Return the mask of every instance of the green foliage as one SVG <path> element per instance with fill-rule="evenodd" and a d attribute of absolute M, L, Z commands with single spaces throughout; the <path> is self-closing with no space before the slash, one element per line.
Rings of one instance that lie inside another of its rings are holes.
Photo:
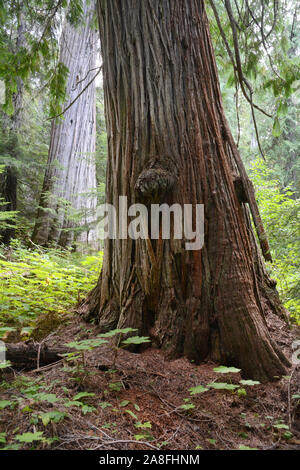
<path fill-rule="evenodd" d="M 256 448 L 251 448 L 247 446 L 243 445 L 240 445 L 239 448 L 239 450 L 244 450 L 248 451 L 253 450 L 259 450 Z"/>
<path fill-rule="evenodd" d="M 37 77 L 41 78 L 50 94 L 51 108 L 60 111 L 64 94 L 62 90 L 64 83 L 61 67 L 57 60 L 59 43 L 58 23 L 65 8 L 69 8 L 69 19 L 74 22 L 76 17 L 82 19 L 82 9 L 80 0 L 73 0 L 69 2 L 62 0 L 56 2 L 41 0 L 35 1 L 29 0 L 25 2 L 5 2 L 0 9 L 0 21 L 5 19 L 5 28 L 0 29 L 0 79 L 4 80 L 6 88 L 6 100 L 2 110 L 8 115 L 12 115 L 14 111 L 13 98 L 17 88 L 17 83 L 21 78 L 26 87 L 30 87 Z M 19 34 L 22 29 L 23 33 Z"/>
<path fill-rule="evenodd" d="M 277 287 L 280 293 L 285 306 L 291 314 L 291 318 L 297 323 L 300 323 L 300 281 L 299 272 L 300 266 L 299 257 L 300 247 L 299 242 L 300 238 L 299 235 L 300 200 L 295 198 L 295 194 L 288 188 L 282 191 L 280 182 L 274 176 L 274 171 L 270 170 L 263 160 L 259 159 L 252 163 L 250 174 L 255 186 L 257 199 L 262 217 L 270 244 L 274 262 L 268 266 L 271 275 L 277 282 Z"/>
<path fill-rule="evenodd" d="M 239 382 L 243 385 L 248 386 L 252 386 L 259 385 L 260 383 L 259 381 L 247 380 L 242 380 Z"/>
<path fill-rule="evenodd" d="M 192 396 L 193 395 L 194 395 L 206 392 L 207 390 L 208 392 L 208 388 L 206 388 L 201 385 L 198 386 L 194 387 L 193 387 L 189 389 L 189 390 Z"/>
<path fill-rule="evenodd" d="M 231 2 L 234 26 L 238 32 L 238 44 L 241 67 L 241 72 L 244 78 L 243 88 L 248 95 L 248 101 L 250 101 L 250 92 L 248 84 L 253 92 L 253 101 L 273 117 L 273 135 L 278 138 L 282 131 L 279 118 L 286 113 L 291 105 L 290 99 L 297 90 L 297 82 L 300 76 L 299 41 L 299 22 L 295 21 L 295 7 L 294 2 L 274 2 L 273 6 L 269 5 L 270 2 L 251 0 L 245 2 L 239 1 Z M 217 62 L 221 75 L 229 88 L 241 89 L 240 78 L 237 73 L 237 64 L 232 25 L 225 7 L 225 3 L 220 0 L 214 0 L 219 20 L 219 25 L 208 1 L 208 14 L 210 22 L 210 27 L 215 46 Z M 266 107 L 264 103 L 257 103 L 261 90 L 269 93 L 272 97 L 272 107 Z M 220 33 L 220 27 L 225 37 L 225 42 Z M 271 121 L 267 124 L 270 130 Z M 251 107 L 248 102 L 246 106 Z M 233 65 L 233 61 L 235 65 L 235 71 Z"/>
<path fill-rule="evenodd" d="M 236 394 L 240 398 L 247 396 L 247 390 L 240 385 L 250 387 L 261 384 L 260 382 L 251 380 L 240 380 L 238 384 L 219 382 L 214 381 L 205 385 L 200 385 L 193 387 L 189 389 L 190 394 L 192 397 L 206 393 L 211 393 L 213 390 L 225 392 L 230 392 Z M 234 367 L 227 367 L 222 365 L 218 367 L 213 369 L 217 374 L 225 374 L 229 373 L 234 374 L 241 372 L 241 370 Z M 183 403 L 179 408 L 189 413 L 196 408 L 196 404 L 191 401 L 191 398 L 186 398 Z"/>
<path fill-rule="evenodd" d="M 82 353 L 81 358 L 77 355 L 77 357 L 73 352 L 65 354 L 65 357 L 70 361 L 77 360 L 77 367 L 79 366 L 80 358 L 84 366 L 84 351 L 92 350 L 101 346 L 109 342 L 102 338 L 110 338 L 117 337 L 117 346 L 111 345 L 112 349 L 115 351 L 113 363 L 114 368 L 116 361 L 119 349 L 125 348 L 132 345 L 138 345 L 150 342 L 150 339 L 147 337 L 133 336 L 121 341 L 122 335 L 127 335 L 136 331 L 136 329 L 128 328 L 123 329 L 117 329 L 109 331 L 110 332 L 100 334 L 97 338 L 95 338 L 67 343 L 66 346 L 74 349 Z M 112 390 L 119 391 L 120 389 L 120 384 L 111 383 L 109 386 Z"/>
<path fill-rule="evenodd" d="M 38 318 L 52 311 L 56 312 L 64 316 L 75 303 L 92 289 L 97 281 L 103 253 L 93 256 L 88 256 L 81 259 L 77 256 L 62 250 L 47 249 L 32 250 L 24 247 L 18 242 L 14 242 L 12 254 L 7 258 L 5 249 L 0 249 L 0 327 L 2 327 L 2 336 L 9 333 L 8 329 L 15 328 L 22 329 L 22 334 L 27 335 L 33 330 Z"/>
<path fill-rule="evenodd" d="M 55 410 L 53 411 L 47 412 L 39 414 L 39 418 L 40 418 L 42 422 L 45 427 L 51 422 L 55 423 L 59 423 L 60 421 L 64 419 L 68 416 L 67 413 Z"/>
<path fill-rule="evenodd" d="M 1 400 L 0 403 L 0 409 L 3 409 L 13 404 L 12 403 L 12 402 L 8 400 Z"/>
<path fill-rule="evenodd" d="M 133 345 L 131 344 L 138 345 L 152 341 L 147 337 L 143 337 L 135 336 L 136 337 L 132 337 L 125 339 L 127 340 L 122 341 L 122 343 L 124 346 Z"/>
<path fill-rule="evenodd" d="M 50 113 L 51 117 L 55 117 L 62 112 L 62 105 L 66 100 L 66 90 L 68 78 L 68 74 L 69 72 L 67 67 L 61 62 L 58 63 L 56 72 L 53 76 L 50 82 L 50 92 L 53 97 L 50 103 Z"/>
<path fill-rule="evenodd" d="M 225 390 L 232 391 L 238 388 L 239 388 L 239 386 L 234 384 L 225 383 L 217 382 L 214 382 L 207 384 L 208 387 L 217 390 Z"/>
<path fill-rule="evenodd" d="M 0 231 L 7 228 L 12 227 L 14 223 L 15 224 L 18 212 L 16 211 L 6 210 L 7 208 L 7 203 L 4 199 L 0 197 Z M 1 179 L 1 174 L 5 173 L 5 165 L 0 165 L 0 184 L 2 184 Z M 0 153 L 1 151 L 1 143 L 0 145 Z"/>
<path fill-rule="evenodd" d="M 213 369 L 214 371 L 215 372 L 223 374 L 232 373 L 238 373 L 242 370 L 234 367 L 219 366 L 219 367 Z"/>
<path fill-rule="evenodd" d="M 44 440 L 43 433 L 44 432 L 37 432 L 33 433 L 29 432 L 28 433 L 24 433 L 21 435 L 17 435 L 15 439 L 19 441 L 20 442 L 27 443 L 31 443 L 35 441 L 40 441 Z"/>

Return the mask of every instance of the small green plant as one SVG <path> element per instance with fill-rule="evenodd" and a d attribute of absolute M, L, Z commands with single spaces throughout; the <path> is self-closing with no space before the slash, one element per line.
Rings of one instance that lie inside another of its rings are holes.
<path fill-rule="evenodd" d="M 224 382 L 211 382 L 205 385 L 200 385 L 190 388 L 189 391 L 191 396 L 194 396 L 202 394 L 207 393 L 211 390 L 228 391 L 235 393 L 240 397 L 244 397 L 248 395 L 245 387 L 250 387 L 261 384 L 260 382 L 251 380 L 245 380 L 243 379 L 239 381 L 239 384 L 235 384 Z M 242 371 L 234 367 L 219 366 L 219 367 L 213 369 L 215 373 L 222 374 L 236 374 Z M 185 403 L 179 407 L 187 411 L 191 410 L 196 406 L 188 399 L 184 399 Z"/>
<path fill-rule="evenodd" d="M 137 331 L 136 329 L 128 328 L 123 329 L 116 329 L 99 335 L 95 338 L 78 341 L 71 342 L 66 344 L 67 347 L 72 348 L 81 353 L 82 362 L 83 366 L 85 362 L 84 356 L 84 352 L 93 350 L 104 345 L 105 344 L 109 344 L 108 340 L 114 338 L 112 337 L 117 337 L 117 345 L 111 343 L 110 346 L 114 351 L 114 355 L 112 367 L 114 370 L 118 352 L 121 349 L 123 349 L 131 345 L 138 345 L 150 342 L 150 339 L 147 337 L 133 336 L 121 341 L 121 336 Z M 78 359 L 79 356 L 73 352 L 63 355 L 69 360 L 74 360 L 74 358 Z"/>

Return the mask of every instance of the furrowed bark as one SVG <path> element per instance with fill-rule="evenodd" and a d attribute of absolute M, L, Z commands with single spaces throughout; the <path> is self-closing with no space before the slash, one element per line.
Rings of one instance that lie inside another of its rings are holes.
<path fill-rule="evenodd" d="M 138 334 L 149 335 L 155 345 L 167 351 L 170 357 L 186 356 L 197 363 L 205 359 L 240 367 L 244 376 L 262 381 L 273 380 L 284 373 L 289 363 L 269 334 L 265 318 L 268 312 L 277 310 L 272 297 L 276 292 L 269 282 L 251 225 L 250 212 L 257 230 L 263 254 L 268 259 L 269 252 L 251 184 L 248 179 L 225 117 L 215 61 L 204 4 L 196 0 L 147 0 L 139 2 L 132 0 L 98 0 L 98 7 L 103 63 L 105 100 L 108 137 L 107 202 L 118 208 L 119 195 L 127 196 L 129 205 L 141 202 L 149 208 L 152 203 L 205 205 L 205 242 L 202 250 L 188 252 L 184 246 L 185 240 L 136 240 L 128 239 L 106 240 L 102 273 L 97 286 L 90 295 L 82 309 L 85 318 L 96 318 L 102 329 L 131 327 L 138 329 Z"/>
<path fill-rule="evenodd" d="M 48 160 L 36 223 L 32 238 L 36 244 L 46 245 L 52 242 L 64 247 L 71 246 L 74 241 L 82 247 L 97 248 L 98 242 L 95 228 L 97 199 L 96 188 L 96 166 L 95 161 L 96 119 L 95 82 L 94 80 L 69 109 L 65 113 L 62 120 L 52 122 L 52 126 Z M 63 31 L 61 42 L 60 61 L 68 67 L 69 73 L 67 88 L 68 102 L 64 105 L 65 109 L 76 98 L 96 74 L 97 33 L 93 26 L 95 10 L 95 3 L 84 1 L 85 24 L 81 27 L 76 28 L 66 21 Z"/>

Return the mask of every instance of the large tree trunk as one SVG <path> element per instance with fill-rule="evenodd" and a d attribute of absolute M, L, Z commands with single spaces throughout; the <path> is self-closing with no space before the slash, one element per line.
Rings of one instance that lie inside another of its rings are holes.
<path fill-rule="evenodd" d="M 33 239 L 36 243 L 44 245 L 54 242 L 64 247 L 69 246 L 75 241 L 97 248 L 96 230 L 93 226 L 96 216 L 97 195 L 96 190 L 96 169 L 95 158 L 96 124 L 95 80 L 93 81 L 77 100 L 66 112 L 62 120 L 52 122 L 51 137 L 47 166 L 37 218 L 33 235 Z M 85 23 L 83 27 L 75 28 L 67 20 L 63 30 L 61 42 L 60 60 L 69 70 L 67 89 L 68 101 L 65 105 L 66 109 L 84 89 L 96 74 L 97 33 L 93 25 L 95 12 L 95 6 L 94 2 L 85 1 L 84 9 Z"/>
<path fill-rule="evenodd" d="M 104 74 L 104 87 L 108 135 L 107 202 L 117 207 L 120 194 L 128 197 L 128 206 L 140 202 L 149 206 L 153 203 L 205 204 L 205 244 L 200 251 L 186 251 L 182 240 L 106 240 L 102 273 L 98 283 L 83 308 L 86 318 L 96 318 L 103 329 L 130 327 L 137 328 L 139 333 L 149 335 L 154 343 L 167 351 L 171 357 L 185 355 L 196 363 L 208 358 L 226 364 L 239 366 L 245 376 L 265 381 L 284 374 L 287 361 L 269 334 L 265 318 L 269 310 L 281 309 L 274 286 L 267 276 L 250 222 L 251 213 L 265 259 L 270 259 L 269 249 L 256 204 L 252 185 L 248 179 L 224 114 L 214 54 L 203 2 L 196 0 L 98 0 Z"/>

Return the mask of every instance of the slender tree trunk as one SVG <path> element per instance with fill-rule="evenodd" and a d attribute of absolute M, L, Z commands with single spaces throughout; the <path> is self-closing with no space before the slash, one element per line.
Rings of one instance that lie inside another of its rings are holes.
<path fill-rule="evenodd" d="M 52 122 L 51 137 L 47 166 L 37 218 L 32 240 L 43 245 L 53 242 L 65 247 L 70 245 L 75 241 L 83 242 L 93 247 L 97 246 L 96 231 L 91 225 L 95 222 L 97 198 L 96 191 L 96 171 L 95 158 L 96 122 L 95 81 L 93 81 L 72 106 L 65 112 L 63 120 Z M 60 61 L 68 67 L 69 73 L 67 88 L 68 101 L 65 105 L 66 108 L 84 89 L 96 74 L 97 33 L 93 25 L 96 4 L 85 1 L 85 26 L 75 29 L 67 20 L 63 30 L 61 42 Z"/>
<path fill-rule="evenodd" d="M 18 134 L 20 130 L 22 121 L 22 115 L 24 83 L 22 79 L 19 77 L 16 79 L 17 83 L 17 90 L 13 96 L 13 103 L 14 111 L 12 116 L 5 115 L 3 120 L 5 126 L 9 144 L 7 149 L 7 153 L 12 159 L 11 163 L 6 165 L 4 171 L 0 175 L 0 202 L 5 204 L 0 204 L 0 210 L 5 212 L 17 210 L 17 169 L 13 160 L 18 160 Z M 19 12 L 17 35 L 15 47 L 16 52 L 25 46 L 25 21 L 21 3 Z M 15 235 L 15 229 L 13 221 L 8 220 L 10 227 L 5 228 L 0 231 L 0 242 L 9 245 L 10 241 Z"/>
<path fill-rule="evenodd" d="M 281 309 L 274 286 L 266 274 L 250 221 L 251 212 L 265 259 L 270 259 L 269 249 L 255 200 L 253 188 L 247 176 L 224 114 L 216 65 L 203 1 L 195 0 L 98 0 L 98 7 L 104 69 L 104 87 L 108 138 L 107 201 L 117 207 L 120 194 L 128 197 L 128 206 L 140 202 L 149 206 L 153 203 L 205 204 L 205 241 L 203 249 L 196 251 L 185 251 L 183 242 L 176 240 L 106 240 L 102 273 L 97 286 L 90 295 L 82 311 L 86 318 L 96 318 L 103 329 L 130 327 L 137 328 L 139 333 L 149 335 L 153 343 L 166 350 L 172 358 L 184 355 L 198 363 L 207 358 L 226 364 L 239 366 L 245 375 L 262 381 L 271 380 L 284 373 L 288 362 L 270 336 L 265 319 L 267 312 Z"/>

